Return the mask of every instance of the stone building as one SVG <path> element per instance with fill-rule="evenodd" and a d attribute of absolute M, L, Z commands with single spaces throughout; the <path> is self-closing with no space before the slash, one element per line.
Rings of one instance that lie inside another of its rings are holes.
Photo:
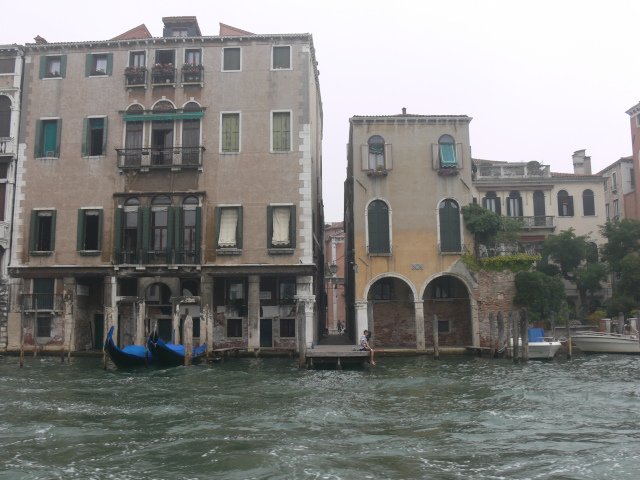
<path fill-rule="evenodd" d="M 143 24 L 111 40 L 48 44 L 42 37 L 24 47 L 24 95 L 19 144 L 14 233 L 11 261 L 11 311 L 9 317 L 9 348 L 16 348 L 21 341 L 46 348 L 100 348 L 110 326 L 119 345 L 143 344 L 148 334 L 156 328 L 164 339 L 180 342 L 181 323 L 188 314 L 194 318 L 194 343 L 245 348 L 295 348 L 299 339 L 309 344 L 318 338 L 318 319 L 323 313 L 315 298 L 323 294 L 324 261 L 322 239 L 323 223 L 321 164 L 322 109 L 314 45 L 310 34 L 259 35 L 221 25 L 221 36 L 202 36 L 196 17 L 165 17 L 162 37 L 152 37 Z M 296 311 L 304 304 L 304 319 L 296 325 Z"/>
<path fill-rule="evenodd" d="M 345 245 L 344 222 L 334 222 L 325 226 L 325 232 L 324 237 L 326 262 L 328 267 L 325 272 L 325 293 L 327 301 L 326 316 L 326 327 L 332 333 L 338 333 L 338 322 L 345 324 L 345 291 L 344 278 L 345 256 Z"/>
<path fill-rule="evenodd" d="M 626 218 L 626 212 L 635 212 L 635 175 L 633 163 L 633 157 L 622 157 L 598 173 L 605 178 L 604 187 L 605 191 L 604 204 L 606 221 L 618 219 Z"/>
<path fill-rule="evenodd" d="M 10 256 L 13 205 L 15 186 L 15 170 L 18 153 L 18 131 L 20 118 L 23 57 L 23 49 L 15 45 L 0 45 L 0 349 L 6 348 L 8 339 L 7 321 L 8 315 L 8 267 Z"/>
<path fill-rule="evenodd" d="M 402 114 L 389 116 L 355 116 L 350 119 L 347 177 L 345 184 L 345 208 L 347 307 L 347 327 L 355 342 L 364 329 L 372 330 L 372 342 L 378 347 L 401 347 L 422 350 L 433 343 L 433 317 L 437 315 L 440 346 L 478 345 L 480 341 L 476 297 L 477 283 L 462 263 L 455 264 L 466 250 L 473 251 L 473 241 L 463 224 L 460 208 L 472 202 L 472 168 L 469 134 L 470 117 L 463 115 L 424 115 L 408 114 L 404 108 Z"/>

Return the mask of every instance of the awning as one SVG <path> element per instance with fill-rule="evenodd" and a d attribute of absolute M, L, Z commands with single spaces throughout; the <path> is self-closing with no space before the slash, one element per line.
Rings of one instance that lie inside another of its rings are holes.
<path fill-rule="evenodd" d="M 204 116 L 204 112 L 185 112 L 181 113 L 173 113 L 151 114 L 129 115 L 124 115 L 124 121 L 142 121 L 165 120 L 194 119 L 201 118 Z"/>

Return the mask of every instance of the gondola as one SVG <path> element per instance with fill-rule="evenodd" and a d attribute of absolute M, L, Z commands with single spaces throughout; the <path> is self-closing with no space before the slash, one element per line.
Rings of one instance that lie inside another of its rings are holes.
<path fill-rule="evenodd" d="M 112 326 L 107 336 L 104 347 L 113 362 L 119 369 L 132 367 L 147 366 L 153 363 L 154 359 L 151 351 L 146 346 L 134 345 L 125 346 L 123 349 L 118 348 L 113 341 L 113 335 L 114 327 Z"/>
<path fill-rule="evenodd" d="M 148 347 L 159 365 L 164 366 L 180 366 L 185 364 L 185 350 L 184 345 L 168 343 L 165 343 L 156 333 L 148 338 Z M 198 363 L 204 358 L 206 351 L 206 343 L 198 347 L 193 349 L 192 364 Z"/>

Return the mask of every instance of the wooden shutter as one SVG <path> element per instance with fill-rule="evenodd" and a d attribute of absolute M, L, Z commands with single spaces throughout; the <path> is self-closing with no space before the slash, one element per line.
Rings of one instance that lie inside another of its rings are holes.
<path fill-rule="evenodd" d="M 148 264 L 149 239 L 151 215 L 150 207 L 147 206 L 142 209 L 142 241 L 140 247 L 142 251 L 142 264 Z"/>
<path fill-rule="evenodd" d="M 116 237 L 115 241 L 116 251 L 116 263 L 122 263 L 120 256 L 122 250 L 123 236 L 123 210 L 122 206 L 118 206 L 116 210 L 116 221 L 115 219 L 116 227 Z"/>
<path fill-rule="evenodd" d="M 180 207 L 175 210 L 175 215 L 174 222 L 175 226 L 174 231 L 174 237 L 173 244 L 176 251 L 176 263 L 182 263 L 181 256 L 184 246 L 183 237 L 184 239 L 183 230 L 184 207 Z"/>
<path fill-rule="evenodd" d="M 369 237 L 369 253 L 389 253 L 389 218 L 388 207 L 382 200 L 376 200 L 369 205 L 368 215 Z"/>
<path fill-rule="evenodd" d="M 219 207 L 215 207 L 214 212 L 214 225 L 215 245 L 215 249 L 219 248 L 218 242 L 219 240 L 220 231 L 221 217 L 221 208 Z"/>
<path fill-rule="evenodd" d="M 103 209 L 98 209 L 98 222 L 97 243 L 97 250 L 102 251 L 102 242 L 103 220 Z"/>
<path fill-rule="evenodd" d="M 501 203 L 502 199 L 501 197 L 497 197 L 496 200 L 496 213 L 499 215 L 501 215 Z"/>
<path fill-rule="evenodd" d="M 40 61 L 39 78 L 41 79 L 46 77 L 48 60 L 47 61 L 47 56 L 40 56 Z"/>
<path fill-rule="evenodd" d="M 81 156 L 90 156 L 90 137 L 91 133 L 90 126 L 90 119 L 86 117 L 83 121 L 82 137 L 81 148 Z"/>
<path fill-rule="evenodd" d="M 39 158 L 43 156 L 43 120 L 36 120 L 36 128 L 34 146 L 35 144 L 34 151 L 34 158 Z"/>
<path fill-rule="evenodd" d="M 85 250 L 84 245 L 85 216 L 85 212 L 82 208 L 78 210 L 77 234 L 77 251 Z"/>
<path fill-rule="evenodd" d="M 167 254 L 167 263 L 173 263 L 171 254 L 174 249 L 174 206 L 169 204 L 167 212 L 167 244 L 166 248 Z"/>
<path fill-rule="evenodd" d="M 390 144 L 385 144 L 385 159 L 386 169 L 390 171 L 393 167 L 392 149 L 392 145 Z"/>
<path fill-rule="evenodd" d="M 56 136 L 55 153 L 55 157 L 59 158 L 60 156 L 61 134 L 61 127 L 62 119 L 57 119 L 56 122 Z"/>
<path fill-rule="evenodd" d="M 93 54 L 86 54 L 85 67 L 85 75 L 86 77 L 91 76 L 93 68 Z"/>
<path fill-rule="evenodd" d="M 112 75 L 113 71 L 113 53 L 108 53 L 107 56 L 107 65 L 106 74 L 108 75 Z"/>
<path fill-rule="evenodd" d="M 241 205 L 238 209 L 237 227 L 236 234 L 236 249 L 243 249 L 243 208 Z"/>
<path fill-rule="evenodd" d="M 67 59 L 67 55 L 61 55 L 60 58 L 60 75 L 63 79 L 66 75 L 66 69 Z"/>
<path fill-rule="evenodd" d="M 457 164 L 458 169 L 463 167 L 463 147 L 461 143 L 456 143 L 455 146 L 455 152 Z"/>
<path fill-rule="evenodd" d="M 29 249 L 31 252 L 36 251 L 37 245 L 37 216 L 38 210 L 33 210 L 31 211 L 30 234 L 30 240 L 29 245 L 30 243 Z"/>
<path fill-rule="evenodd" d="M 437 171 L 440 167 L 439 150 L 439 144 L 432 144 L 432 168 Z"/>
<path fill-rule="evenodd" d="M 200 258 L 202 227 L 202 207 L 197 205 L 196 210 L 196 215 L 195 238 L 195 243 L 194 247 L 195 253 L 195 263 L 201 263 Z"/>
<path fill-rule="evenodd" d="M 172 37 L 172 30 L 170 27 L 167 27 L 163 28 L 163 37 Z"/>
<path fill-rule="evenodd" d="M 4 221 L 5 219 L 6 194 L 6 183 L 1 183 L 0 186 L 0 221 Z"/>
<path fill-rule="evenodd" d="M 271 206 L 267 206 L 267 248 L 272 248 L 273 226 L 273 207 Z"/>
<path fill-rule="evenodd" d="M 444 200 L 443 203 L 439 209 L 440 223 L 440 234 L 441 252 L 461 252 L 460 222 L 460 213 L 457 204 L 450 200 Z"/>
<path fill-rule="evenodd" d="M 534 192 L 533 198 L 534 216 L 545 216 L 545 199 L 544 195 L 536 195 Z"/>
<path fill-rule="evenodd" d="M 574 211 L 573 196 L 570 196 L 568 197 L 569 201 L 569 216 L 574 216 Z"/>
<path fill-rule="evenodd" d="M 56 210 L 52 210 L 51 231 L 51 236 L 50 251 L 55 251 L 55 243 L 56 223 Z"/>
<path fill-rule="evenodd" d="M 296 224 L 297 226 L 296 211 L 296 206 L 294 205 L 290 207 L 289 231 L 290 248 L 296 248 L 297 231 Z"/>
<path fill-rule="evenodd" d="M 364 170 L 369 170 L 368 159 L 369 153 L 369 149 L 368 145 L 361 145 L 361 169 Z"/>
<path fill-rule="evenodd" d="M 107 135 L 108 117 L 104 117 L 103 120 L 103 136 L 102 151 L 102 155 L 106 157 L 107 149 Z"/>

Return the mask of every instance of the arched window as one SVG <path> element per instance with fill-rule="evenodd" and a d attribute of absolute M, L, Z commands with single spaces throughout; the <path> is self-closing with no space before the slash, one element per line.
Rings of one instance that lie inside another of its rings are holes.
<path fill-rule="evenodd" d="M 140 166 L 141 164 L 143 139 L 143 121 L 126 121 L 125 146 L 125 151 L 124 166 Z M 133 104 L 127 110 L 127 115 L 142 115 L 144 112 L 144 108 L 139 104 Z"/>
<path fill-rule="evenodd" d="M 454 200 L 446 199 L 441 202 L 439 206 L 440 251 L 444 253 L 448 252 L 457 253 L 462 251 L 461 241 L 460 218 L 460 212 L 459 205 Z"/>
<path fill-rule="evenodd" d="M 11 102 L 8 96 L 0 95 L 0 137 L 10 137 L 11 107 Z"/>
<path fill-rule="evenodd" d="M 151 164 L 157 166 L 170 166 L 173 162 L 174 121 L 173 119 L 165 119 L 161 120 L 153 120 L 151 138 L 152 155 Z M 171 113 L 175 112 L 174 106 L 168 101 L 163 100 L 155 104 L 153 109 L 154 114 L 163 113 Z"/>
<path fill-rule="evenodd" d="M 200 118 L 183 118 L 182 145 L 182 164 L 187 165 L 199 165 L 200 143 Z M 189 102 L 184 107 L 184 113 L 191 113 L 200 112 L 202 109 L 196 102 Z"/>
<path fill-rule="evenodd" d="M 368 238 L 368 252 L 371 254 L 381 254 L 390 253 L 390 246 L 389 209 L 387 203 L 381 200 L 375 200 L 370 203 L 367 210 Z"/>
<path fill-rule="evenodd" d="M 453 137 L 449 135 L 442 135 L 439 139 L 438 143 L 439 149 L 440 167 L 458 167 L 458 162 L 456 157 L 455 146 L 455 141 Z"/>
<path fill-rule="evenodd" d="M 522 199 L 519 191 L 511 191 L 507 200 L 507 215 L 513 217 L 520 217 L 523 215 L 522 210 Z"/>
<path fill-rule="evenodd" d="M 573 197 L 568 195 L 567 190 L 560 190 L 557 195 L 558 209 L 558 216 L 574 216 L 573 207 Z"/>
<path fill-rule="evenodd" d="M 125 201 L 123 208 L 118 208 L 116 223 L 118 229 L 116 241 L 116 249 L 117 263 L 124 264 L 136 264 L 140 261 L 139 250 L 141 230 L 141 224 L 140 201 L 136 198 L 130 198 Z"/>
<path fill-rule="evenodd" d="M 385 168 L 386 165 L 385 160 L 385 142 L 383 138 L 379 135 L 375 135 L 368 139 L 369 159 L 369 170 L 375 170 L 381 168 Z"/>
<path fill-rule="evenodd" d="M 533 194 L 534 223 L 535 226 L 540 227 L 546 226 L 546 214 L 545 197 L 544 192 L 540 190 L 536 190 Z"/>
<path fill-rule="evenodd" d="M 173 211 L 171 199 L 166 196 L 158 196 L 153 199 L 151 206 L 149 254 L 153 255 L 152 256 L 149 263 L 168 263 L 168 254 L 169 256 L 172 241 Z"/>
<path fill-rule="evenodd" d="M 591 189 L 584 190 L 582 195 L 583 199 L 583 212 L 584 216 L 595 216 L 595 205 L 594 194 Z"/>
<path fill-rule="evenodd" d="M 181 210 L 179 212 L 180 217 L 179 223 L 182 229 L 180 251 L 180 263 L 190 264 L 199 262 L 201 219 L 201 212 L 198 199 L 194 195 L 184 199 Z"/>
<path fill-rule="evenodd" d="M 501 213 L 501 209 L 500 200 L 497 195 L 495 191 L 488 191 L 483 199 L 483 207 L 488 209 L 500 215 Z"/>

